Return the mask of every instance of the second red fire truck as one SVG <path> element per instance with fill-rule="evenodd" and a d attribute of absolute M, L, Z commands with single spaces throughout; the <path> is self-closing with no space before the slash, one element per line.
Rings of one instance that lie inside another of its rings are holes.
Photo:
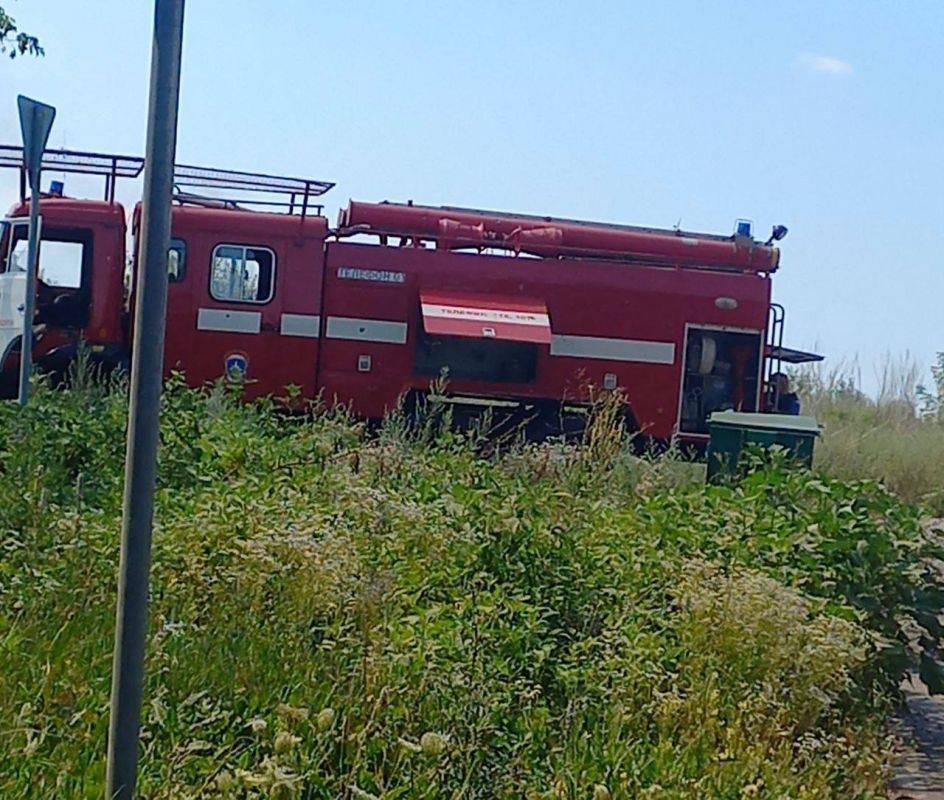
<path fill-rule="evenodd" d="M 489 408 L 506 419 L 524 421 L 537 437 L 565 431 L 597 389 L 617 391 L 625 398 L 628 424 L 659 440 L 705 441 L 708 414 L 720 409 L 763 410 L 766 379 L 782 362 L 819 358 L 782 347 L 783 309 L 771 303 L 771 279 L 781 256 L 774 242 L 787 232 L 778 225 L 767 242 L 754 241 L 747 223 L 725 236 L 407 203 L 348 203 L 333 229 L 315 202 L 333 183 L 178 166 L 170 248 L 165 369 L 182 371 L 193 386 L 221 379 L 242 382 L 248 396 L 297 394 L 347 406 L 361 418 L 379 419 L 405 397 L 423 396 L 441 374 L 447 377 L 445 397 L 461 416 Z M 95 359 L 110 367 L 127 364 L 135 284 L 133 262 L 126 263 L 127 225 L 136 243 L 138 210 L 129 217 L 115 198 L 115 181 L 140 173 L 141 159 L 55 150 L 45 155 L 44 170 L 105 176 L 103 200 L 66 198 L 57 182 L 41 201 L 42 224 L 33 336 L 35 361 L 41 370 L 62 371 L 84 342 Z M 17 371 L 22 319 L 28 209 L 21 195 L 0 229 L 0 379 L 11 387 Z M 20 148 L 2 146 L 0 166 L 22 168 Z"/>

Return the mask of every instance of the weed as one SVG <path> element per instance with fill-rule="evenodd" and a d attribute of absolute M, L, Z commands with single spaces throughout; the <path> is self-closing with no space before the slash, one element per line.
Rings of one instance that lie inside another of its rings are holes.
<path fill-rule="evenodd" d="M 816 464 L 819 469 L 844 479 L 872 478 L 880 481 L 907 501 L 925 504 L 936 516 L 944 515 L 944 418 L 941 413 L 941 363 L 933 371 L 937 384 L 932 389 L 918 385 L 919 371 L 913 361 L 906 357 L 898 359 L 887 357 L 879 372 L 879 392 L 874 399 L 861 392 L 858 368 L 844 364 L 826 372 L 817 364 L 799 372 L 796 377 L 805 412 L 812 413 L 824 427 L 823 435 L 816 447 Z"/>
<path fill-rule="evenodd" d="M 606 408 L 593 416 L 585 445 L 513 445 L 482 458 L 477 433 L 457 435 L 435 421 L 391 419 L 374 437 L 340 412 L 286 415 L 269 402 L 243 404 L 225 388 L 189 391 L 178 377 L 164 391 L 140 784 L 142 797 L 436 797 L 864 798 L 882 796 L 882 719 L 914 646 L 908 624 L 934 637 L 919 612 L 939 596 L 940 580 L 921 570 L 934 549 L 913 511 L 874 483 L 850 483 L 772 468 L 737 487 L 708 487 L 680 478 L 681 461 L 638 460 Z M 28 409 L 0 408 L 0 797 L 99 797 L 103 789 L 125 422 L 124 386 L 77 383 L 62 393 L 39 387 Z"/>

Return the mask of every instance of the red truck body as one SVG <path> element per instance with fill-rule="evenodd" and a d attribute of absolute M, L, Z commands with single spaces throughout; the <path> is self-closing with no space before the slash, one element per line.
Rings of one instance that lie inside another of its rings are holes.
<path fill-rule="evenodd" d="M 173 208 L 165 354 L 166 372 L 181 370 L 193 386 L 222 379 L 241 381 L 248 397 L 295 394 L 346 406 L 363 418 L 381 418 L 404 398 L 422 395 L 445 374 L 448 400 L 462 410 L 490 408 L 538 422 L 541 435 L 562 431 L 566 412 L 578 413 L 596 390 L 616 390 L 625 398 L 629 422 L 655 439 L 704 440 L 708 414 L 723 408 L 761 410 L 770 353 L 771 274 L 778 266 L 779 250 L 743 235 L 719 236 L 462 209 L 350 202 L 333 231 L 324 217 L 292 204 L 294 213 L 278 214 L 187 196 Z M 125 277 L 125 210 L 116 202 L 44 196 L 41 202 L 42 232 L 35 355 L 39 366 L 55 370 L 72 359 L 82 339 L 105 364 L 127 363 L 134 292 L 133 267 Z M 27 209 L 21 202 L 11 210 L 0 251 L 0 290 L 15 270 Z M 12 339 L 0 357 L 0 375 L 15 375 L 18 349 Z M 43 262 L 45 250 L 69 252 L 73 264 Z"/>

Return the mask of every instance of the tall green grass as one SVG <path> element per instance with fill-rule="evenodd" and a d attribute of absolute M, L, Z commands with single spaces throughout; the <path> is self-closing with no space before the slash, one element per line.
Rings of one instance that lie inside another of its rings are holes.
<path fill-rule="evenodd" d="M 944 514 L 944 359 L 933 369 L 934 385 L 921 387 L 921 371 L 913 360 L 905 356 L 898 358 L 887 357 L 878 368 L 878 393 L 870 397 L 861 390 L 861 374 L 855 365 L 842 364 L 826 369 L 818 365 L 798 373 L 797 382 L 806 412 L 813 413 L 824 426 L 824 434 L 817 446 L 817 467 L 839 477 L 850 479 L 868 477 L 879 480 L 906 500 L 924 503 L 937 515 Z"/>
<path fill-rule="evenodd" d="M 395 416 L 374 436 L 337 413 L 285 416 L 267 404 L 243 405 L 224 389 L 195 393 L 174 381 L 165 392 L 140 782 L 142 797 L 346 798 L 881 798 L 885 747 L 881 725 L 904 669 L 927 662 L 937 636 L 928 613 L 943 598 L 939 578 L 927 564 L 942 551 L 915 510 L 873 482 L 850 483 L 771 467 L 732 487 L 681 483 L 664 464 L 633 460 L 613 409 L 600 408 L 582 446 L 516 444 L 485 457 L 475 435 L 458 435 L 434 421 L 412 428 Z M 39 389 L 27 411 L 0 405 L 0 797 L 102 797 L 126 405 L 123 387 L 89 383 L 61 393 Z"/>

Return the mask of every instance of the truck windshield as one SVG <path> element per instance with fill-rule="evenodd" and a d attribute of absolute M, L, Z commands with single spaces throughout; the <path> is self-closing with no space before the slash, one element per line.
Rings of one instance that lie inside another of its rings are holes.
<path fill-rule="evenodd" d="M 28 227 L 26 223 L 20 220 L 5 220 L 4 224 L 3 239 L 4 244 L 0 250 L 0 256 L 5 260 L 3 271 L 13 272 L 26 271 L 28 240 Z"/>

